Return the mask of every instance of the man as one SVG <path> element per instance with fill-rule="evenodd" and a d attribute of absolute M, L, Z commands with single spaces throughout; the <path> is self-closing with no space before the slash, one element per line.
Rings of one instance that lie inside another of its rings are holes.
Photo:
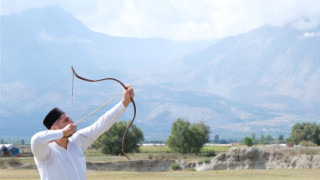
<path fill-rule="evenodd" d="M 76 132 L 77 127 L 71 119 L 62 111 L 58 108 L 54 108 L 48 113 L 43 122 L 48 130 L 36 133 L 31 140 L 31 146 L 35 162 L 37 166 L 42 180 L 81 180 L 86 179 L 86 162 L 84 152 L 90 145 L 93 141 L 110 128 L 125 110 L 134 96 L 134 92 L 132 86 L 127 86 L 127 90 L 124 91 L 123 98 L 120 102 L 107 112 L 91 125 Z"/>

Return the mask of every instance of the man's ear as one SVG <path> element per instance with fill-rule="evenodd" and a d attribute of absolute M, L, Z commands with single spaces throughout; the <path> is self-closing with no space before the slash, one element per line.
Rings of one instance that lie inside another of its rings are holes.
<path fill-rule="evenodd" d="M 51 130 L 58 130 L 59 129 L 56 125 L 52 125 L 50 129 Z"/>

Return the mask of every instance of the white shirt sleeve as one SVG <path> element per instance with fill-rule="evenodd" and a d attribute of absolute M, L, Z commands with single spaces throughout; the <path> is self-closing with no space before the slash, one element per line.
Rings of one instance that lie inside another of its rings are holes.
<path fill-rule="evenodd" d="M 60 130 L 51 130 L 43 131 L 39 132 L 32 136 L 31 141 L 31 148 L 34 155 L 39 162 L 45 162 L 45 160 L 50 158 L 49 155 L 50 157 L 49 143 L 62 137 L 63 137 L 63 132 L 60 128 Z"/>
<path fill-rule="evenodd" d="M 103 115 L 95 122 L 91 125 L 85 128 L 80 130 L 71 137 L 72 138 L 76 141 L 80 142 L 81 147 L 84 152 L 91 144 L 95 140 L 112 126 L 125 110 L 126 108 L 123 104 L 121 100 L 120 102 L 111 109 L 108 111 Z"/>

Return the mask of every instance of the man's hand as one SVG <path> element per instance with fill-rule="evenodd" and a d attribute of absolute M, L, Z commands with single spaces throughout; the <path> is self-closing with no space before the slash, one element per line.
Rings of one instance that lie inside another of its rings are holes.
<path fill-rule="evenodd" d="M 133 100 L 134 96 L 134 92 L 132 86 L 128 85 L 125 87 L 128 88 L 124 91 L 122 103 L 123 103 L 125 107 L 127 107 L 131 101 L 132 98 Z"/>
<path fill-rule="evenodd" d="M 63 137 L 67 137 L 67 138 L 72 136 L 76 131 L 77 129 L 77 125 L 71 123 L 69 124 L 62 129 L 63 131 Z"/>

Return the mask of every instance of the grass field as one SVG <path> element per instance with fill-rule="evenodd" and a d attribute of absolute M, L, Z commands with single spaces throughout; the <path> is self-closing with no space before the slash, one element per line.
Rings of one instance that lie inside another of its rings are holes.
<path fill-rule="evenodd" d="M 130 179 L 137 180 L 148 180 L 152 179 L 156 180 L 160 179 L 173 180 L 204 180 L 208 179 L 239 180 L 301 180 L 319 180 L 320 174 L 320 169 L 302 169 L 294 170 L 283 169 L 279 170 L 231 170 L 209 171 L 200 172 L 190 171 L 179 171 L 157 172 L 129 172 L 101 171 L 87 170 L 87 180 L 94 180 L 108 179 L 117 180 Z M 9 180 L 16 180 L 20 179 L 31 180 L 39 180 L 39 175 L 37 170 L 20 170 L 0 169 L 0 179 Z"/>

